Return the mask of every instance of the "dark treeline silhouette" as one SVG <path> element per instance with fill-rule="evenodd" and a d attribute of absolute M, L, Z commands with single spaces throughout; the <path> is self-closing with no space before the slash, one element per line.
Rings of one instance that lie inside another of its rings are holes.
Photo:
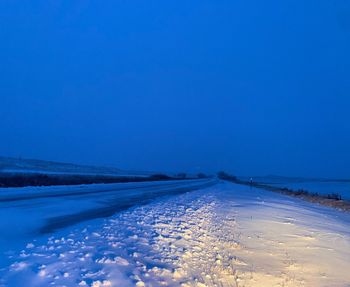
<path fill-rule="evenodd" d="M 198 173 L 197 176 L 199 178 L 209 178 L 209 176 L 203 173 Z"/>
<path fill-rule="evenodd" d="M 105 183 L 118 183 L 137 182 L 156 181 L 177 180 L 181 180 L 198 178 L 200 177 L 175 177 L 164 174 L 155 174 L 148 176 L 118 176 L 96 175 L 71 175 L 63 174 L 65 175 L 49 174 L 19 174 L 0 173 L 0 187 L 13 187 L 36 186 L 66 185 L 92 184 Z"/>
<path fill-rule="evenodd" d="M 229 174 L 223 171 L 221 171 L 217 173 L 217 176 L 219 179 L 226 180 L 234 182 L 237 182 L 238 181 L 237 177 Z"/>
<path fill-rule="evenodd" d="M 177 178 L 183 179 L 187 177 L 187 174 L 182 172 L 177 174 Z"/>

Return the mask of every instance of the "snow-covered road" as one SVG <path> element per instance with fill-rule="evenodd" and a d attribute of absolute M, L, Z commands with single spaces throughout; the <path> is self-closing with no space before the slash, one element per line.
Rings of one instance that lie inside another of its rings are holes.
<path fill-rule="evenodd" d="M 189 180 L 129 183 L 107 184 L 98 184 L 70 186 L 29 187 L 21 188 L 0 188 L 0 267 L 9 262 L 3 255 L 4 251 L 20 249 L 26 241 L 36 239 L 45 238 L 44 234 L 49 234 L 59 229 L 63 228 L 92 219 L 111 216 L 117 212 L 131 207 L 135 205 L 141 205 L 164 195 L 172 195 L 213 185 L 217 182 L 215 179 L 203 179 L 199 180 Z"/>
<path fill-rule="evenodd" d="M 45 235 L 35 241 L 28 241 L 22 250 L 10 254 L 11 265 L 0 271 L 0 286 L 31 286 L 118 286 L 122 287 L 135 286 L 259 286 L 350 286 L 350 215 L 281 195 L 225 182 L 199 190 L 168 197 L 163 197 L 147 204 L 130 208 L 105 219 L 96 219 L 57 231 L 52 236 Z"/>

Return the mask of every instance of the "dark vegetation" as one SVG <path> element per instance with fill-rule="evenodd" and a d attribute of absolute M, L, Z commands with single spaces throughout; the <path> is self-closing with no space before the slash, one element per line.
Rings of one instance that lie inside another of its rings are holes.
<path fill-rule="evenodd" d="M 316 197 L 320 197 L 328 199 L 337 200 L 342 200 L 342 198 L 340 194 L 335 193 L 325 194 L 327 195 L 316 193 L 318 192 L 310 192 L 306 190 L 302 189 L 294 190 L 284 187 L 285 188 L 280 188 L 281 190 L 282 191 L 286 193 L 295 195 L 296 196 L 303 196 Z"/>
<path fill-rule="evenodd" d="M 217 173 L 218 178 L 224 180 L 233 181 L 231 182 L 236 182 L 238 181 L 237 177 L 229 174 L 223 171 L 221 171 Z"/>
<path fill-rule="evenodd" d="M 187 174 L 185 173 L 178 173 L 177 176 L 177 178 L 181 179 L 185 179 L 187 176 Z"/>
<path fill-rule="evenodd" d="M 122 176 L 88 175 L 46 174 L 30 174 L 8 173 L 0 173 L 0 187 L 13 187 L 36 186 L 66 185 L 92 184 L 105 183 L 115 183 L 138 182 L 156 181 L 177 180 L 194 179 L 194 177 L 175 177 L 169 176 L 165 174 L 155 174 L 148 176 Z"/>
<path fill-rule="evenodd" d="M 199 173 L 198 172 L 197 177 L 201 179 L 204 178 L 209 178 L 209 176 L 203 173 Z"/>
<path fill-rule="evenodd" d="M 335 200 L 342 200 L 342 198 L 340 194 L 335 193 L 327 194 L 327 195 L 316 193 L 318 192 L 311 192 L 303 189 L 295 190 L 284 187 L 278 187 L 260 183 L 244 181 L 240 180 L 235 176 L 234 176 L 222 171 L 221 171 L 217 173 L 218 178 L 219 178 L 223 180 L 227 180 L 235 183 L 244 184 L 260 188 L 263 188 L 272 191 L 278 191 L 291 195 L 297 196 L 318 197 Z"/>
<path fill-rule="evenodd" d="M 295 190 L 290 189 L 285 187 L 278 187 L 256 182 L 243 181 L 234 176 L 222 171 L 217 174 L 219 179 L 230 181 L 239 184 L 248 185 L 250 186 L 284 194 L 304 199 L 311 202 L 315 202 L 326 206 L 335 207 L 344 210 L 350 211 L 350 202 L 343 200 L 340 194 L 336 193 L 332 193 L 324 195 L 325 194 L 320 194 L 316 192 L 311 192 L 303 189 Z"/>

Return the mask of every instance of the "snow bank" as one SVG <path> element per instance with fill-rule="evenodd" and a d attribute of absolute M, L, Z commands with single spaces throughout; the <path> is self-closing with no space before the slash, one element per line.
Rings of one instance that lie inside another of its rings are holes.
<path fill-rule="evenodd" d="M 108 219 L 95 221 L 85 228 L 72 228 L 49 237 L 45 243 L 40 245 L 29 241 L 25 249 L 12 256 L 13 264 L 0 272 L 0 286 L 22 286 L 24 281 L 27 286 L 181 286 L 260 286 L 348 286 L 350 279 L 350 234 L 349 229 L 350 215 L 273 193 L 227 183 L 222 183 L 213 187 L 168 198 L 164 198 L 147 205 L 133 208 L 115 215 Z"/>

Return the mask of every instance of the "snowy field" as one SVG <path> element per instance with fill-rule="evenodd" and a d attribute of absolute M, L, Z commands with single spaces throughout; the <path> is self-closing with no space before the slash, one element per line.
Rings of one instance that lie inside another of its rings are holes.
<path fill-rule="evenodd" d="M 182 193 L 186 188 L 177 186 L 179 192 L 174 192 L 174 187 L 168 187 L 173 196 L 163 196 L 151 201 L 120 210 L 108 218 L 96 218 L 59 229 L 52 228 L 49 234 L 22 233 L 24 239 L 7 254 L 8 262 L 0 271 L 0 286 L 118 286 L 122 287 L 137 286 L 199 286 L 255 286 L 260 287 L 269 286 L 350 286 L 350 214 L 345 213 L 278 194 L 225 182 L 210 186 L 210 182 L 187 183 L 189 190 L 205 186 L 195 191 Z M 46 208 L 49 197 L 33 200 L 39 202 L 35 208 L 27 200 L 11 202 L 18 204 L 30 221 L 32 214 L 38 218 L 51 213 L 54 205 Z M 69 199 L 65 196 L 63 209 L 48 216 L 57 218 L 58 214 L 68 208 L 75 212 L 79 208 L 95 209 L 97 203 L 91 198 L 80 206 L 79 194 Z M 27 231 L 41 230 L 47 221 L 25 227 Z M 149 191 L 157 188 L 149 187 L 143 189 Z"/>
<path fill-rule="evenodd" d="M 148 176 L 153 174 L 149 172 L 137 171 L 127 171 L 112 167 L 94 166 L 65 163 L 33 159 L 24 159 L 18 158 L 4 157 L 0 156 L 0 173 L 11 174 L 37 174 L 60 175 L 88 175 L 123 176 Z"/>
<path fill-rule="evenodd" d="M 277 176 L 266 176 L 262 177 L 253 177 L 254 182 L 282 188 L 288 188 L 296 191 L 300 189 L 303 189 L 314 193 L 318 193 L 322 195 L 326 195 L 334 193 L 341 195 L 343 199 L 350 200 L 350 180 L 335 180 L 319 179 L 297 178 L 293 178 Z M 240 177 L 240 179 L 245 181 L 249 181 L 250 177 Z"/>
<path fill-rule="evenodd" d="M 311 192 L 315 192 L 321 194 L 326 195 L 334 193 L 339 194 L 341 195 L 343 199 L 350 200 L 350 182 L 334 181 L 313 181 L 309 182 L 289 183 L 284 183 L 272 184 L 270 185 L 281 187 L 286 187 L 295 190 L 303 189 Z"/>

